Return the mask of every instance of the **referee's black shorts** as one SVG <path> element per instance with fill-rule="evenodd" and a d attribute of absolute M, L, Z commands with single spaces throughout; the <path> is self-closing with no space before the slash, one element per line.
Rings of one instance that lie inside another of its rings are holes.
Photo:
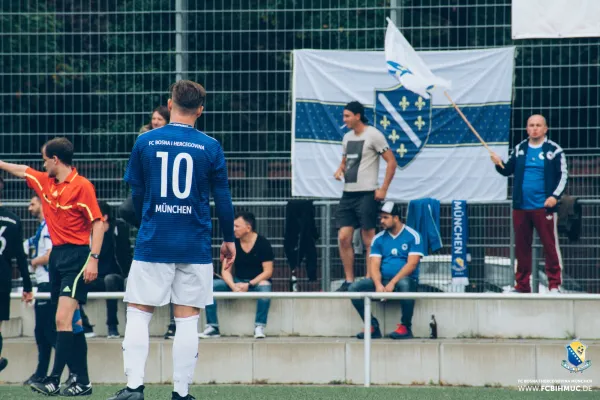
<path fill-rule="evenodd" d="M 84 270 L 90 255 L 90 248 L 86 245 L 78 245 L 67 244 L 53 247 L 50 254 L 49 267 L 51 290 L 51 298 L 53 303 L 58 303 L 59 296 L 65 296 L 73 298 L 82 304 L 86 303 L 87 299 L 88 286 L 83 279 Z"/>

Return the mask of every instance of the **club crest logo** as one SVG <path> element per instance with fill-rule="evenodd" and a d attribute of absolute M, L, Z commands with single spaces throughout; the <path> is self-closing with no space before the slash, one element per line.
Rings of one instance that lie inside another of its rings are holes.
<path fill-rule="evenodd" d="M 452 264 L 452 269 L 456 271 L 464 271 L 466 268 L 464 259 L 460 257 L 457 257 Z"/>
<path fill-rule="evenodd" d="M 396 158 L 399 168 L 403 169 L 411 163 L 418 155 L 427 142 L 431 131 L 431 118 L 432 112 L 431 99 L 425 99 L 400 85 L 391 88 L 375 90 L 374 126 L 384 134 L 390 147 Z"/>
<path fill-rule="evenodd" d="M 572 373 L 582 372 L 591 366 L 591 360 L 586 360 L 586 351 L 588 346 L 579 341 L 574 341 L 569 344 L 565 346 L 567 351 L 567 360 L 563 360 L 561 364 L 564 368 L 568 370 Z"/>

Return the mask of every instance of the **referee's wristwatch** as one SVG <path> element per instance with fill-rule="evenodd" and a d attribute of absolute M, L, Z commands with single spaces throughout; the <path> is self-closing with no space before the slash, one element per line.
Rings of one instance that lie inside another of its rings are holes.
<path fill-rule="evenodd" d="M 90 256 L 91 257 L 97 260 L 99 260 L 99 254 L 93 253 L 91 253 Z"/>

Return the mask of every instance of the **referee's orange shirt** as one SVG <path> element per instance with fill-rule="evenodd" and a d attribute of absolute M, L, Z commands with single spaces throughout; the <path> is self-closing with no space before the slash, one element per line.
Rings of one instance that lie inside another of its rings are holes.
<path fill-rule="evenodd" d="M 55 178 L 50 178 L 47 173 L 28 168 L 25 172 L 25 176 L 28 186 L 34 190 L 41 200 L 45 219 L 47 224 L 53 246 L 58 246 L 66 244 L 81 245 L 89 245 L 91 232 L 92 222 L 103 217 L 98 204 L 93 184 L 78 174 L 75 167 L 63 183 L 58 183 Z"/>

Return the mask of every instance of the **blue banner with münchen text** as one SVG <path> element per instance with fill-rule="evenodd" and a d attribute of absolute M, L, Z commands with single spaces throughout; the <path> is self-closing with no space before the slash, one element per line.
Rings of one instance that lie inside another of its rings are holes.
<path fill-rule="evenodd" d="M 468 272 L 468 239 L 469 238 L 467 200 L 453 200 L 451 204 L 452 206 L 452 235 L 451 246 L 452 250 L 451 257 L 451 267 L 452 285 L 469 285 Z"/>

